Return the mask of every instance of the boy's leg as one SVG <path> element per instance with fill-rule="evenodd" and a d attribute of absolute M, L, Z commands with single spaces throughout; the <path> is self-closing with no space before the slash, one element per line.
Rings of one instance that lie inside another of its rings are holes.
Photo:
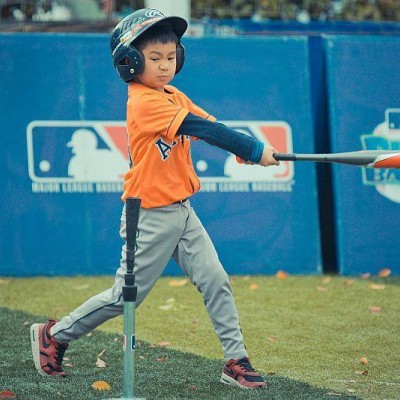
<path fill-rule="evenodd" d="M 190 278 L 192 282 L 202 294 L 203 298 L 215 330 L 221 342 L 227 363 L 224 368 L 221 378 L 221 382 L 245 388 L 266 387 L 265 381 L 251 366 L 245 346 L 239 322 L 239 318 L 228 276 L 220 262 L 216 251 L 208 235 L 194 211 L 190 206 L 190 202 L 185 202 L 181 207 L 187 209 L 188 217 L 185 230 L 174 253 L 173 257 Z"/>
<path fill-rule="evenodd" d="M 91 298 L 57 323 L 50 321 L 46 324 L 34 324 L 31 328 L 31 335 L 32 349 L 36 367 L 40 373 L 51 375 L 62 372 L 61 365 L 63 351 L 59 351 L 60 344 L 64 347 L 69 342 L 89 332 L 107 320 L 123 313 L 122 287 L 124 283 L 124 277 L 126 270 L 126 245 L 122 249 L 121 265 L 116 274 L 114 286 Z M 134 270 L 138 289 L 138 293 L 136 305 L 139 306 L 156 282 L 171 257 L 172 253 L 178 242 L 184 228 L 187 215 L 182 211 L 178 205 L 173 205 L 157 209 L 141 209 L 139 219 L 137 245 Z M 125 207 L 121 219 L 121 226 L 120 233 L 122 238 L 126 240 Z M 48 338 L 48 344 L 43 340 Z M 43 368 L 50 365 L 51 367 Z"/>

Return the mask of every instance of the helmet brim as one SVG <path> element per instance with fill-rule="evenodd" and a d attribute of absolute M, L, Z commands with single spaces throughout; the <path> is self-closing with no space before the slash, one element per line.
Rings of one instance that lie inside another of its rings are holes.
<path fill-rule="evenodd" d="M 188 24 L 186 20 L 180 17 L 173 16 L 171 17 L 166 17 L 155 24 L 153 26 L 159 23 L 165 22 L 170 24 L 175 33 L 180 40 L 182 36 L 183 36 L 186 30 L 187 30 Z"/>

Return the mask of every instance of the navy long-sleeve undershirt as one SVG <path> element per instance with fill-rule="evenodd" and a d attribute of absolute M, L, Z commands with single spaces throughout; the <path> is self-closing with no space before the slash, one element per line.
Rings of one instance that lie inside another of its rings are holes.
<path fill-rule="evenodd" d="M 220 123 L 207 120 L 199 117 L 191 113 L 189 113 L 185 118 L 180 126 L 177 133 L 179 135 L 189 135 L 205 141 L 210 144 L 216 146 L 232 153 L 247 161 L 258 163 L 261 159 L 264 148 L 264 144 L 247 135 L 243 134 Z"/>

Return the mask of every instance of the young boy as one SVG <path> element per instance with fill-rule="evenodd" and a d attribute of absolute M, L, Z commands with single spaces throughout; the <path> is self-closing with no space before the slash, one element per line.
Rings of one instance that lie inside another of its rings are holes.
<path fill-rule="evenodd" d="M 245 388 L 265 387 L 267 383 L 251 366 L 244 344 L 237 311 L 228 276 L 222 267 L 213 244 L 187 199 L 201 188 L 191 160 L 190 151 L 190 138 L 200 139 L 236 154 L 239 162 L 264 165 L 279 165 L 272 155 L 274 149 L 216 122 L 214 118 L 193 103 L 181 92 L 168 84 L 182 67 L 184 60 L 184 48 L 179 41 L 187 27 L 186 21 L 178 17 L 166 17 L 157 10 L 143 9 L 133 13 L 118 24 L 111 37 L 111 48 L 114 65 L 122 79 L 129 83 L 127 109 L 127 125 L 131 166 L 125 177 L 123 199 L 136 196 L 142 200 L 138 226 L 137 246 L 134 270 L 138 292 L 136 305 L 140 305 L 162 273 L 169 260 L 172 256 L 202 295 L 210 317 L 223 348 L 226 361 L 221 377 L 221 382 Z M 123 313 L 122 289 L 126 267 L 126 247 L 124 244 L 120 268 L 116 271 L 115 284 L 109 289 L 93 297 L 60 321 L 50 320 L 46 323 L 31 325 L 32 350 L 36 368 L 42 376 L 64 376 L 62 361 L 69 342 L 79 338 L 107 320 Z M 124 207 L 121 219 L 121 237 L 126 241 L 126 219 Z"/>

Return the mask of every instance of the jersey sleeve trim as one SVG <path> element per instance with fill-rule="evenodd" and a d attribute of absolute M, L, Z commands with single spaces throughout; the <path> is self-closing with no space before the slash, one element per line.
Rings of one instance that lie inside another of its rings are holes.
<path fill-rule="evenodd" d="M 169 139 L 173 140 L 173 139 L 176 135 L 182 123 L 185 118 L 189 113 L 188 109 L 181 107 L 175 115 L 166 131 L 166 135 Z"/>

